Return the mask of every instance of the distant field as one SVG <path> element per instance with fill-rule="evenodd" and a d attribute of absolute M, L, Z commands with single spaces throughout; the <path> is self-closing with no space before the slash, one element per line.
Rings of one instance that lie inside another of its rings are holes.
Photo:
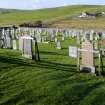
<path fill-rule="evenodd" d="M 92 12 L 98 12 L 105 11 L 105 6 L 96 6 L 90 5 L 92 6 L 88 5 L 73 5 L 75 6 L 70 6 L 55 8 L 47 9 L 37 10 L 27 11 L 15 10 L 11 10 L 11 12 L 6 14 L 1 14 L 0 17 L 0 26 L 5 25 L 15 24 L 19 24 L 25 22 L 33 22 L 37 20 L 42 20 L 51 24 L 51 27 L 70 27 L 85 28 L 83 27 L 88 28 L 105 28 L 105 18 L 99 18 L 95 20 L 75 20 L 71 18 L 77 16 L 82 12 L 87 12 L 85 11 Z"/>
<path fill-rule="evenodd" d="M 55 27 L 64 28 L 74 28 L 87 29 L 91 29 L 104 30 L 105 28 L 105 19 L 100 18 L 102 19 L 97 19 L 93 20 L 95 19 L 89 20 L 84 19 L 82 20 L 72 20 L 74 19 L 68 20 L 63 20 L 59 22 L 55 22 L 55 23 L 51 25 L 51 27 Z"/>

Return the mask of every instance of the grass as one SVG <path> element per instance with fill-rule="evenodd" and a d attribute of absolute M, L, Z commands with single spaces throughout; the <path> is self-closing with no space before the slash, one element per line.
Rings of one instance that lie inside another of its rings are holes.
<path fill-rule="evenodd" d="M 46 44 L 39 44 L 41 62 L 37 62 L 26 59 L 22 57 L 20 52 L 7 49 L 0 49 L 0 105 L 105 105 L 105 100 L 104 102 L 105 96 L 105 77 L 98 77 L 94 75 L 81 73 L 76 69 L 76 59 L 74 58 L 68 57 L 68 46 L 71 45 L 76 45 L 76 40 L 74 39 L 68 39 L 62 42 L 62 50 L 57 50 L 54 43 Z M 105 65 L 105 59 L 104 61 L 104 67 Z"/>
<path fill-rule="evenodd" d="M 53 27 L 65 28 L 63 27 L 68 28 L 73 28 L 86 29 L 91 29 L 89 30 L 94 29 L 99 31 L 103 31 L 105 27 L 105 23 L 104 25 L 105 20 L 101 18 L 97 19 L 90 19 L 92 20 L 88 19 L 81 19 L 83 20 L 77 19 L 78 20 L 74 19 L 68 20 L 63 20 L 59 22 L 55 22 L 55 23 L 50 26 Z"/>
<path fill-rule="evenodd" d="M 68 27 L 84 28 L 84 27 L 89 28 L 103 28 L 103 29 L 105 28 L 104 23 L 105 23 L 105 19 L 103 18 L 101 18 L 93 20 L 83 20 L 85 21 L 81 20 L 72 20 L 72 16 L 73 17 L 80 15 L 81 12 L 100 12 L 105 11 L 105 6 L 93 5 L 72 5 L 74 6 L 69 6 L 54 8 L 47 9 L 35 10 L 30 11 L 28 10 L 24 11 L 20 10 L 9 10 L 11 11 L 7 14 L 1 14 L 0 17 L 0 26 L 14 24 L 19 24 L 25 22 L 33 22 L 39 20 L 41 20 L 50 24 L 51 24 L 51 27 L 61 27 L 59 28 L 63 27 L 63 28 L 65 27 L 70 28 Z"/>

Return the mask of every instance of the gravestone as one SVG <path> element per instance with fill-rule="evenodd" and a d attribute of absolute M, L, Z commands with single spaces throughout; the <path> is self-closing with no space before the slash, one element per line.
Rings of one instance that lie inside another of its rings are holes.
<path fill-rule="evenodd" d="M 17 50 L 17 40 L 13 40 L 13 49 L 16 50 Z"/>
<path fill-rule="evenodd" d="M 95 39 L 96 42 L 98 39 L 98 37 L 96 35 L 94 39 Z"/>
<path fill-rule="evenodd" d="M 12 47 L 12 43 L 11 45 L 12 41 L 11 38 L 7 37 L 9 38 L 6 38 L 6 48 L 7 48 L 11 49 Z"/>
<path fill-rule="evenodd" d="M 42 42 L 41 41 L 41 35 L 38 31 L 35 36 L 38 43 Z"/>
<path fill-rule="evenodd" d="M 22 51 L 23 47 L 23 38 L 21 37 L 19 37 L 19 51 Z"/>
<path fill-rule="evenodd" d="M 0 48 L 3 48 L 4 44 L 3 39 L 0 39 Z"/>
<path fill-rule="evenodd" d="M 101 55 L 104 56 L 105 54 L 105 49 L 101 48 L 100 49 Z"/>
<path fill-rule="evenodd" d="M 86 34 L 85 39 L 90 40 L 90 35 L 87 31 Z"/>
<path fill-rule="evenodd" d="M 45 39 L 43 35 L 41 38 L 42 43 L 43 42 L 45 42 Z"/>
<path fill-rule="evenodd" d="M 23 41 L 23 48 L 22 53 L 23 57 L 32 59 L 33 55 L 32 46 L 32 42 L 33 38 L 29 36 L 24 36 L 22 37 Z"/>
<path fill-rule="evenodd" d="M 56 47 L 57 49 L 61 49 L 61 43 L 62 42 L 58 41 Z"/>
<path fill-rule="evenodd" d="M 93 49 L 93 46 L 90 42 L 86 41 L 82 43 L 82 48 L 84 51 L 82 53 L 82 65 L 80 65 L 80 70 L 86 72 L 96 73 L 95 72 L 94 62 L 93 51 L 92 53 Z"/>
<path fill-rule="evenodd" d="M 94 30 L 91 30 L 90 35 L 90 41 L 93 41 L 93 38 Z"/>
<path fill-rule="evenodd" d="M 3 43 L 4 36 L 2 32 L 3 32 L 3 29 L 0 29 L 0 48 L 3 48 L 4 41 Z"/>
<path fill-rule="evenodd" d="M 69 49 L 69 55 L 70 57 L 77 58 L 77 47 L 70 46 Z"/>
<path fill-rule="evenodd" d="M 64 41 L 64 36 L 62 36 L 62 41 Z"/>
<path fill-rule="evenodd" d="M 81 37 L 81 40 L 79 41 L 84 42 L 85 38 L 84 40 L 84 37 Z"/>
<path fill-rule="evenodd" d="M 56 44 L 58 40 L 56 36 L 55 39 Z"/>
<path fill-rule="evenodd" d="M 97 50 L 98 49 L 98 45 L 96 41 L 94 44 L 94 49 Z"/>
<path fill-rule="evenodd" d="M 42 39 L 42 43 L 47 43 L 48 45 L 49 41 L 48 41 L 46 36 L 43 36 Z"/>

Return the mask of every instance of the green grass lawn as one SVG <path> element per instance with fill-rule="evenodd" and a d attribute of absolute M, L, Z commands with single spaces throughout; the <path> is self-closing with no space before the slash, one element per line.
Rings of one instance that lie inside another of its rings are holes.
<path fill-rule="evenodd" d="M 71 39 L 63 41 L 62 44 L 62 50 L 57 50 L 54 43 L 46 44 L 39 44 L 39 46 L 41 61 L 39 62 L 32 61 L 28 59 L 26 59 L 22 57 L 20 52 L 4 49 L 0 49 L 0 105 L 105 105 L 105 77 L 98 77 L 94 75 L 90 74 L 81 73 L 77 71 L 76 64 L 76 59 L 68 56 L 68 46 L 71 45 L 76 45 L 76 41 L 75 39 L 69 40 Z M 104 67 L 105 65 L 105 59 L 104 61 Z"/>

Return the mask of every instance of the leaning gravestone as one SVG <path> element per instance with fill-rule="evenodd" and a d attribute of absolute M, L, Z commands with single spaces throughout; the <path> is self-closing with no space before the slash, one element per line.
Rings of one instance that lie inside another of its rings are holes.
<path fill-rule="evenodd" d="M 32 42 L 33 38 L 29 36 L 24 36 L 22 37 L 23 41 L 23 47 L 22 54 L 23 52 L 23 57 L 27 58 L 31 58 L 32 60 L 33 56 L 32 46 Z"/>
<path fill-rule="evenodd" d="M 93 51 L 92 53 L 93 49 L 93 46 L 90 42 L 86 41 L 82 43 L 82 48 L 84 51 L 82 53 L 82 65 L 80 67 L 81 72 L 82 71 L 95 73 L 94 60 L 93 55 Z"/>

